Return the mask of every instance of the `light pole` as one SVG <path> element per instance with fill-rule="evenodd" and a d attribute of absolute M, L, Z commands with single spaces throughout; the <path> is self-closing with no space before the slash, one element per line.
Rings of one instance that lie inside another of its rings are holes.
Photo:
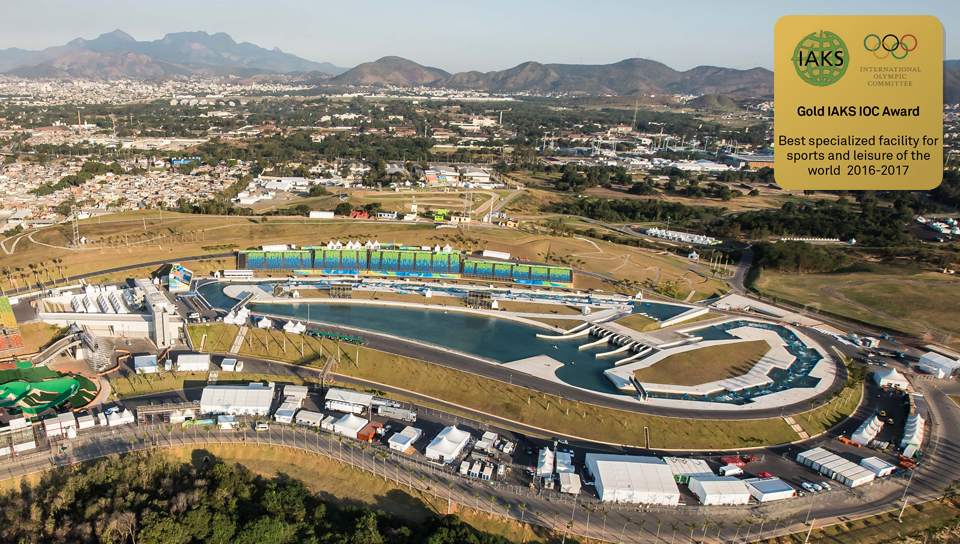
<path fill-rule="evenodd" d="M 907 504 L 907 498 L 906 498 L 909 487 L 916 470 L 911 470 L 910 478 L 909 478 L 904 490 L 902 498 L 903 503 L 897 519 L 898 523 L 902 523 L 901 519 Z"/>

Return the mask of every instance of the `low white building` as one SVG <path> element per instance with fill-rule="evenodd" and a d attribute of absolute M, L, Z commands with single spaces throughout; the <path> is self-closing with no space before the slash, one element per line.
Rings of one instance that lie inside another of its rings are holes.
<path fill-rule="evenodd" d="M 107 417 L 110 427 L 132 424 L 136 421 L 134 415 L 130 410 L 125 409 L 122 411 L 111 414 Z"/>
<path fill-rule="evenodd" d="M 759 502 L 766 502 L 790 498 L 796 496 L 796 490 L 778 478 L 753 478 L 742 481 L 746 484 L 751 496 Z"/>
<path fill-rule="evenodd" d="M 242 372 L 244 364 L 243 361 L 239 361 L 235 359 L 230 358 L 226 358 L 221 361 L 221 370 L 224 372 Z"/>
<path fill-rule="evenodd" d="M 299 425 L 314 428 L 319 428 L 325 416 L 322 413 L 305 410 L 300 410 L 296 416 L 296 423 Z"/>
<path fill-rule="evenodd" d="M 895 466 L 877 457 L 869 457 L 861 460 L 860 465 L 862 467 L 873 472 L 876 476 L 878 478 L 890 475 L 896 468 Z"/>
<path fill-rule="evenodd" d="M 224 414 L 262 416 L 269 416 L 274 396 L 274 384 L 265 385 L 261 383 L 251 383 L 245 386 L 230 385 L 220 386 L 208 386 L 203 389 L 200 404 L 200 411 L 205 414 Z"/>
<path fill-rule="evenodd" d="M 43 420 L 45 433 L 49 437 L 70 436 L 71 429 L 74 436 L 77 430 L 77 422 L 75 417 L 72 412 L 67 412 L 56 415 L 56 417 Z"/>
<path fill-rule="evenodd" d="M 930 352 L 920 355 L 918 366 L 927 373 L 934 374 L 934 369 L 940 369 L 940 377 L 950 377 L 960 366 L 960 362 L 935 352 Z"/>
<path fill-rule="evenodd" d="M 415 443 L 423 437 L 423 431 L 418 428 L 408 426 L 391 436 L 388 440 L 388 445 L 390 449 L 401 452 L 407 452 L 411 451 Z"/>
<path fill-rule="evenodd" d="M 602 501 L 675 506 L 679 504 L 680 492 L 669 466 L 663 461 L 654 457 L 587 453 L 585 468 L 595 479 L 595 484 L 598 495 Z"/>
<path fill-rule="evenodd" d="M 571 472 L 559 472 L 560 489 L 561 493 L 577 495 L 580 493 L 582 485 L 579 475 Z"/>
<path fill-rule="evenodd" d="M 430 443 L 426 448 L 425 454 L 427 458 L 436 461 L 447 463 L 452 463 L 462 452 L 470 442 L 471 436 L 469 432 L 461 430 L 455 426 L 451 426 L 443 429 Z"/>
<path fill-rule="evenodd" d="M 746 484 L 737 478 L 731 477 L 708 475 L 698 475 L 689 477 L 689 489 L 703 505 L 740 505 L 747 504 L 751 496 L 750 492 Z"/>
<path fill-rule="evenodd" d="M 177 372 L 206 372 L 210 370 L 211 359 L 209 354 L 189 353 L 187 354 L 180 354 L 177 358 Z"/>
<path fill-rule="evenodd" d="M 157 373 L 159 370 L 158 360 L 156 356 L 151 355 L 147 356 L 138 356 L 134 357 L 134 368 L 136 374 L 150 374 Z"/>

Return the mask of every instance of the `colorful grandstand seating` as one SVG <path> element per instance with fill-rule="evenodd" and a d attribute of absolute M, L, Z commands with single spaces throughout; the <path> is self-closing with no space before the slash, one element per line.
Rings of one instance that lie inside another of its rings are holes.
<path fill-rule="evenodd" d="M 544 282 L 549 281 L 549 268 L 541 266 L 532 266 L 530 274 L 530 279 L 534 281 L 539 281 Z"/>
<path fill-rule="evenodd" d="M 408 251 L 400 251 L 398 258 L 398 270 L 401 272 L 415 272 L 415 262 L 417 253 Z"/>
<path fill-rule="evenodd" d="M 526 280 L 530 279 L 530 267 L 525 265 L 514 265 L 512 273 L 512 278 L 516 280 Z"/>
<path fill-rule="evenodd" d="M 0 328 L 17 328 L 17 322 L 8 298 L 5 296 L 0 296 Z"/>
<path fill-rule="evenodd" d="M 293 269 L 299 269 L 301 266 L 301 261 L 299 252 L 283 252 L 282 255 L 283 268 L 292 270 Z"/>
<path fill-rule="evenodd" d="M 511 279 L 511 275 L 512 265 L 508 264 L 502 264 L 498 263 L 494 265 L 494 277 L 499 280 L 507 280 Z"/>

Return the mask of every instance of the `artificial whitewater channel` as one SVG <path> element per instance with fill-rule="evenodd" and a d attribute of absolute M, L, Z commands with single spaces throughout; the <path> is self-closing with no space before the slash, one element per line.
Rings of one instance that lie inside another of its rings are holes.
<path fill-rule="evenodd" d="M 627 396 L 604 375 L 604 371 L 614 366 L 614 359 L 596 357 L 597 350 L 580 349 L 581 342 L 536 337 L 543 329 L 506 319 L 470 313 L 432 309 L 368 304 L 334 303 L 292 303 L 250 303 L 251 312 L 288 317 L 295 320 L 338 325 L 382 333 L 436 345 L 503 363 L 540 356 L 547 356 L 563 364 L 555 372 L 556 377 L 569 385 L 607 394 Z M 751 398 L 795 387 L 813 387 L 818 380 L 806 376 L 820 358 L 814 350 L 809 350 L 786 328 L 770 325 L 786 342 L 788 350 L 799 359 L 788 371 L 770 372 L 773 384 L 752 390 L 680 399 L 732 404 L 748 404 Z M 686 311 L 690 307 L 639 300 L 633 302 L 633 311 L 661 321 L 668 320 Z M 197 291 L 212 307 L 225 311 L 233 307 L 238 301 L 222 292 L 229 283 L 220 282 L 202 285 Z M 748 321 L 737 324 L 724 324 L 695 331 L 691 335 L 710 339 L 735 338 L 723 332 L 730 327 L 765 325 Z M 674 398 L 666 394 L 659 398 Z"/>

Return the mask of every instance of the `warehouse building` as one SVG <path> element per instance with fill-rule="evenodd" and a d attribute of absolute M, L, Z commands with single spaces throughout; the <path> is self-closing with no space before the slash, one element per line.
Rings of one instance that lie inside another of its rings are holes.
<path fill-rule="evenodd" d="M 675 506 L 679 504 L 680 493 L 670 468 L 666 462 L 654 457 L 587 453 L 585 467 L 594 478 L 597 492 L 602 501 Z"/>
<path fill-rule="evenodd" d="M 740 505 L 747 504 L 751 496 L 747 485 L 740 480 L 733 477 L 711 475 L 697 475 L 689 477 L 689 489 L 700 502 L 705 505 Z"/>
<path fill-rule="evenodd" d="M 200 412 L 206 414 L 228 414 L 239 415 L 268 416 L 271 410 L 274 394 L 274 384 L 265 385 L 261 383 L 251 383 L 245 386 L 208 386 L 203 389 L 200 404 Z"/>
<path fill-rule="evenodd" d="M 470 442 L 471 436 L 469 432 L 461 430 L 455 426 L 451 426 L 443 429 L 430 443 L 426 448 L 425 454 L 427 458 L 436 461 L 447 463 L 451 463 L 460 455 Z"/>
<path fill-rule="evenodd" d="M 937 377 L 950 377 L 960 366 L 960 362 L 935 352 L 928 352 L 920 357 L 918 365 L 920 369 L 927 373 L 937 375 Z"/>
<path fill-rule="evenodd" d="M 56 417 L 47 419 L 43 421 L 45 433 L 49 437 L 58 437 L 62 436 L 75 437 L 77 430 L 77 422 L 75 417 L 72 412 L 67 412 L 56 415 Z"/>
<path fill-rule="evenodd" d="M 580 493 L 582 486 L 580 476 L 571 472 L 559 472 L 560 489 L 561 493 L 577 495 Z"/>
<path fill-rule="evenodd" d="M 875 473 L 822 448 L 818 447 L 798 454 L 797 461 L 849 487 L 855 487 L 872 482 L 877 477 Z"/>
<path fill-rule="evenodd" d="M 791 498 L 796 495 L 796 490 L 778 478 L 753 478 L 742 481 L 747 485 L 750 495 L 759 502 L 766 502 Z"/>
<path fill-rule="evenodd" d="M 285 385 L 282 390 L 283 398 L 280 406 L 274 414 L 275 422 L 290 424 L 294 422 L 294 417 L 303 404 L 308 392 L 308 388 L 304 386 Z"/>

